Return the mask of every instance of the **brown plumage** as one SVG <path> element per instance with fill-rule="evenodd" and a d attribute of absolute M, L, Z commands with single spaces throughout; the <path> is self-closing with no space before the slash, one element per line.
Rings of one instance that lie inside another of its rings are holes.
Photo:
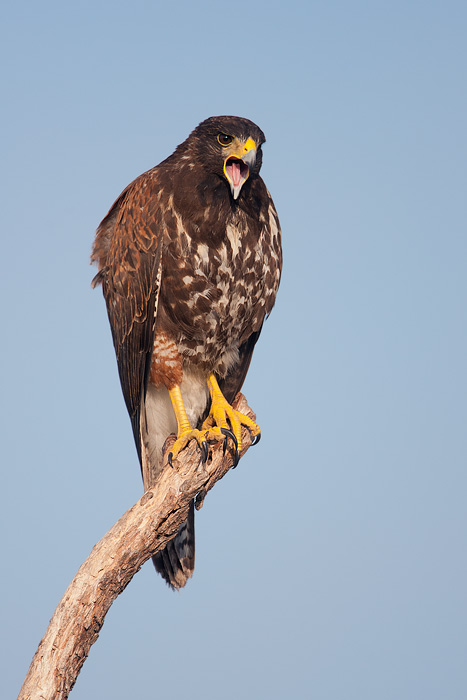
<path fill-rule="evenodd" d="M 262 158 L 263 132 L 248 119 L 225 116 L 210 118 L 201 123 L 167 160 L 135 179 L 117 199 L 97 230 L 92 259 L 100 268 L 92 284 L 102 283 L 112 332 L 122 389 L 132 425 L 146 490 L 155 485 L 162 466 L 162 447 L 169 433 L 178 432 L 173 458 L 193 436 L 204 449 L 206 439 L 222 439 L 231 426 L 237 442 L 240 438 L 227 408 L 228 421 L 201 423 L 211 402 L 223 401 L 219 389 L 230 404 L 242 385 L 264 320 L 273 307 L 279 283 L 282 260 L 279 221 L 271 198 L 259 174 Z M 163 553 L 154 557 L 155 567 L 173 588 L 182 587 L 194 569 L 194 511 L 191 507 L 189 518 Z M 260 429 L 253 423 L 249 428 L 257 435 Z M 183 408 L 176 403 L 180 393 Z"/>

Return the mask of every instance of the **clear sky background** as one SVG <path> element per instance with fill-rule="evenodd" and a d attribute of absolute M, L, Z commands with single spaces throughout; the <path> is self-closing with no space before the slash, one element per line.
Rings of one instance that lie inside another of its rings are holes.
<path fill-rule="evenodd" d="M 262 173 L 282 219 L 285 266 L 279 298 L 258 345 L 244 390 L 263 430 L 263 440 L 209 495 L 197 519 L 197 571 L 184 591 L 173 594 L 147 563 L 112 607 L 70 696 L 75 700 L 145 698 L 374 700 L 463 699 L 467 698 L 467 383 L 466 379 L 467 145 L 467 4 L 461 1 L 207 2 L 62 2 L 10 2 L 1 13 L 0 44 L 2 73 L 1 264 L 2 556 L 2 698 L 15 698 L 37 646 L 64 591 L 92 547 L 142 492 L 139 466 L 121 393 L 103 297 L 89 287 L 94 271 L 88 264 L 94 231 L 116 197 L 133 178 L 167 156 L 203 118 L 219 114 L 237 114 L 255 120 L 267 134 Z"/>

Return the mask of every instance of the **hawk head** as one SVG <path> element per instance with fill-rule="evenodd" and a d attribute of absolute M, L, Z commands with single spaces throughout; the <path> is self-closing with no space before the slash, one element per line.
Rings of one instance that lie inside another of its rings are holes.
<path fill-rule="evenodd" d="M 205 168 L 225 181 L 234 200 L 237 200 L 245 182 L 259 173 L 262 161 L 262 152 L 261 147 L 265 140 L 264 134 L 258 126 L 248 119 L 232 116 L 220 116 L 209 118 L 199 124 L 182 146 L 190 146 L 196 165 L 202 163 Z"/>

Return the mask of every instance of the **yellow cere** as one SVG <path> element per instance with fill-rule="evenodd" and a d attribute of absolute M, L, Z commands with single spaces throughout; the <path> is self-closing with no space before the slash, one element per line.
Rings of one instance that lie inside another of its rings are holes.
<path fill-rule="evenodd" d="M 243 150 L 243 155 L 252 149 L 254 149 L 256 152 L 256 145 L 252 138 L 248 138 L 244 145 Z"/>

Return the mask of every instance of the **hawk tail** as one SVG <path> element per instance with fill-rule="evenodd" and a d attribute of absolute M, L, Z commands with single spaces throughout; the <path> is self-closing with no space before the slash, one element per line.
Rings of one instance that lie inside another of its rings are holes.
<path fill-rule="evenodd" d="M 176 535 L 167 545 L 164 549 L 152 557 L 153 563 L 157 571 L 164 579 L 173 590 L 177 590 L 185 586 L 188 579 L 192 577 L 194 571 L 195 561 L 195 539 L 194 516 L 194 501 L 191 502 L 187 520 L 181 525 Z"/>

